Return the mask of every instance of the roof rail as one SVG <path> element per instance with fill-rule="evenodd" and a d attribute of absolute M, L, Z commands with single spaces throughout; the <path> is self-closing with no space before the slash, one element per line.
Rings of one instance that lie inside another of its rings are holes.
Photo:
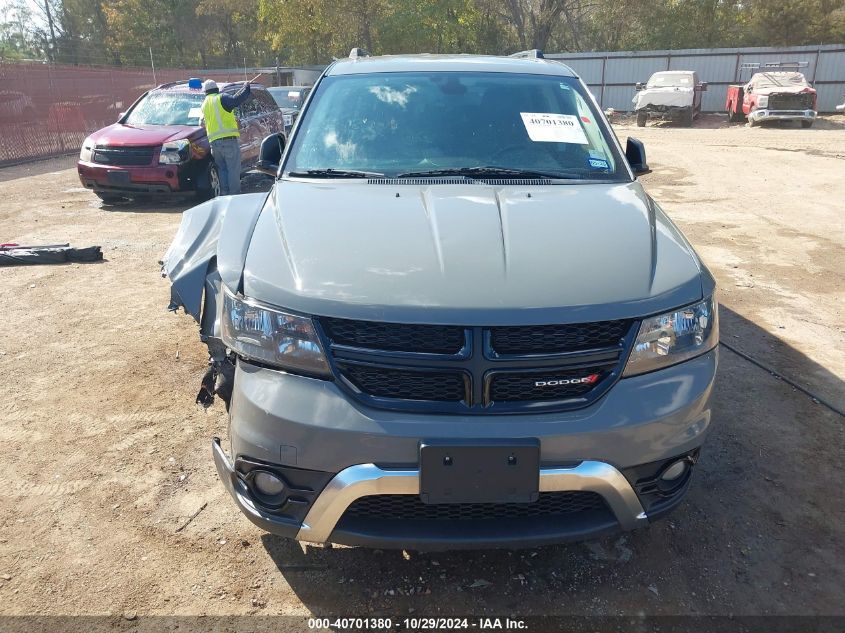
<path fill-rule="evenodd" d="M 545 58 L 542 50 L 538 49 L 532 49 L 518 52 L 512 54 L 508 57 L 514 58 L 543 59 Z"/>
<path fill-rule="evenodd" d="M 355 47 L 357 48 L 352 48 L 349 54 L 349 59 L 356 59 L 360 57 L 369 57 L 370 53 L 364 49 Z"/>
<path fill-rule="evenodd" d="M 159 84 L 159 85 L 155 87 L 158 89 L 163 88 L 167 88 L 175 86 L 181 84 L 187 83 L 187 80 L 177 80 L 179 81 L 175 81 Z"/>

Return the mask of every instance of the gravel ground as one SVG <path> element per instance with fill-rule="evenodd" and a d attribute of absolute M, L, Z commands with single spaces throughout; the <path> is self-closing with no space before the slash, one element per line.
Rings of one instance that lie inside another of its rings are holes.
<path fill-rule="evenodd" d="M 102 244 L 106 260 L 102 263 L 0 269 L 0 374 L 4 379 L 0 431 L 5 467 L 0 474 L 0 614 L 111 615 L 115 628 L 144 615 L 436 615 L 459 614 L 538 615 L 845 614 L 845 543 L 843 417 L 845 406 L 845 227 L 843 220 L 845 129 L 841 118 L 821 120 L 814 129 L 728 127 L 723 117 L 709 116 L 689 130 L 659 123 L 640 129 L 623 119 L 615 124 L 620 137 L 635 136 L 645 141 L 653 173 L 642 178 L 648 190 L 678 223 L 712 269 L 721 287 L 723 341 L 743 356 L 723 347 L 714 407 L 714 427 L 687 501 L 669 518 L 637 532 L 593 542 L 516 552 L 420 553 L 302 546 L 263 533 L 241 516 L 219 482 L 210 456 L 209 437 L 226 433 L 226 417 L 221 403 L 202 411 L 193 402 L 207 358 L 189 317 L 167 313 L 168 283 L 160 278 L 158 261 L 176 230 L 184 204 L 178 201 L 104 208 L 77 180 L 72 160 L 65 159 L 0 170 L 0 242 Z M 250 177 L 250 189 L 269 186 L 263 177 Z"/>

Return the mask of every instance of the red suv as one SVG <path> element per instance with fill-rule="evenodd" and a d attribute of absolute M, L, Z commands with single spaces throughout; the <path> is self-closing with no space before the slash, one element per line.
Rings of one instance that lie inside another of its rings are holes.
<path fill-rule="evenodd" d="M 198 80 L 161 85 L 142 95 L 114 124 L 99 130 L 84 140 L 77 166 L 81 183 L 108 204 L 122 199 L 154 194 L 192 193 L 203 199 L 219 195 L 219 179 L 211 155 L 205 129 L 200 125 L 201 105 L 205 97 Z M 274 100 L 263 86 L 251 85 L 253 97 L 235 110 L 241 133 L 242 168 L 245 172 L 256 164 L 262 139 L 269 135 L 284 132 L 283 117 Z M 219 85 L 221 92 L 235 93 L 242 86 L 242 82 Z"/>

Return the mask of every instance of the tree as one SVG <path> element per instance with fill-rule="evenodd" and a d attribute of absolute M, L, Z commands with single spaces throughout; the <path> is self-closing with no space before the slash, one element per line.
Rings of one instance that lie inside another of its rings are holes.
<path fill-rule="evenodd" d="M 150 47 L 159 66 L 241 67 L 246 57 L 249 65 L 266 65 L 278 58 L 289 64 L 322 64 L 358 45 L 375 54 L 427 52 L 443 53 L 466 52 L 501 54 L 531 48 L 555 51 L 661 49 L 759 45 L 766 46 L 845 42 L 845 0 L 616 0 L 607 3 L 600 0 L 7 0 L 0 12 L 0 54 L 5 58 L 45 58 L 52 61 L 80 64 L 149 65 Z"/>
<path fill-rule="evenodd" d="M 0 58 L 7 59 L 17 59 L 36 58 L 40 56 L 37 34 L 32 27 L 33 22 L 31 13 L 25 0 L 16 0 L 5 5 L 0 14 Z"/>
<path fill-rule="evenodd" d="M 781 0 L 777 2 L 768 2 L 764 0 L 751 0 L 750 5 L 750 33 L 757 44 L 765 41 L 765 45 L 784 46 L 798 44 L 810 44 L 833 43 L 845 41 L 845 4 L 840 0 Z"/>

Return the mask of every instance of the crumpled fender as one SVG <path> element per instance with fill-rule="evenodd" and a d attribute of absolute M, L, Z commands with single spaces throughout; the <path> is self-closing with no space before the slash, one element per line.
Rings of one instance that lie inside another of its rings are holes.
<path fill-rule="evenodd" d="M 181 307 L 203 326 L 203 293 L 210 273 L 215 273 L 215 280 L 210 283 L 222 283 L 234 290 L 239 288 L 246 254 L 255 225 L 268 196 L 265 192 L 216 198 L 185 211 L 178 231 L 162 260 L 162 273 L 171 279 L 171 301 L 169 309 L 175 310 Z M 216 296 L 212 300 L 216 307 Z"/>

